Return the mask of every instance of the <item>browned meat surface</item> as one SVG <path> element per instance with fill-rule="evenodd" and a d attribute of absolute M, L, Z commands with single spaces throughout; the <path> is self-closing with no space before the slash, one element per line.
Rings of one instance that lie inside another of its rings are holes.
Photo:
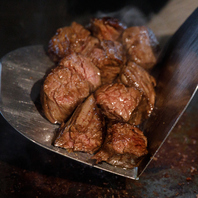
<path fill-rule="evenodd" d="M 133 126 L 126 123 L 116 123 L 118 124 L 114 124 L 107 130 L 107 134 L 105 140 L 105 141 L 102 147 L 92 158 L 97 160 L 96 163 L 98 163 L 104 161 L 113 165 L 120 166 L 126 168 L 132 168 L 137 165 L 137 163 L 141 156 L 143 156 L 148 153 L 147 148 L 147 140 L 142 131 L 141 131 L 136 127 Z"/>
<path fill-rule="evenodd" d="M 123 53 L 122 44 L 119 43 L 119 42 L 107 40 L 104 40 L 100 42 L 100 48 L 97 48 L 93 49 L 92 53 L 90 54 L 90 58 L 91 58 L 93 63 L 99 68 L 101 69 L 104 65 L 109 66 L 121 66 L 119 65 L 123 64 Z"/>
<path fill-rule="evenodd" d="M 98 42 L 97 40 L 90 36 L 90 32 L 87 30 L 81 25 L 75 22 L 74 22 L 68 27 L 59 28 L 56 33 L 51 39 L 49 42 L 48 51 L 49 54 L 53 60 L 53 61 L 57 62 L 62 58 L 67 55 L 68 55 L 73 52 L 79 53 L 85 50 L 86 47 L 89 43 L 89 50 L 94 47 Z"/>
<path fill-rule="evenodd" d="M 69 68 L 72 72 L 76 72 L 83 78 L 81 79 L 87 80 L 90 84 L 91 91 L 97 90 L 95 89 L 101 85 L 101 83 L 100 70 L 93 64 L 89 58 L 80 54 L 77 54 L 73 53 L 63 58 L 59 63 L 59 65 L 64 65 L 62 66 Z"/>
<path fill-rule="evenodd" d="M 55 123 L 60 123 L 64 121 L 68 118 L 75 108 L 83 99 L 89 95 L 90 87 L 89 82 L 84 80 L 75 72 L 74 73 L 67 68 L 63 66 L 59 66 L 52 70 L 51 72 L 47 77 L 44 82 L 44 84 L 41 90 L 41 101 L 44 112 L 46 117 L 50 122 Z"/>
<path fill-rule="evenodd" d="M 89 59 L 81 55 L 77 56 L 76 54 L 72 54 L 66 58 L 61 61 L 59 66 L 52 70 L 45 80 L 43 86 L 41 90 L 41 101 L 45 115 L 50 122 L 55 123 L 61 123 L 65 121 L 72 113 L 77 106 L 79 104 L 93 91 L 101 84 L 100 79 L 100 73 L 98 69 L 91 63 Z"/>
<path fill-rule="evenodd" d="M 114 84 L 110 84 L 104 85 L 98 89 L 95 93 L 96 101 L 97 103 L 101 108 L 104 114 L 110 119 L 127 122 L 130 118 L 132 113 L 139 103 L 143 94 L 140 91 L 133 87 L 126 87 L 122 84 L 120 83 L 116 83 Z"/>
<path fill-rule="evenodd" d="M 156 84 L 155 80 L 146 70 L 134 63 L 131 62 L 127 64 L 129 65 L 123 67 L 120 75 L 120 79 L 123 84 L 129 87 L 135 87 L 140 90 L 143 94 L 142 100 L 134 112 L 134 113 L 131 118 L 131 123 L 135 124 L 135 125 L 139 124 L 142 120 L 148 118 L 148 117 L 151 113 L 154 107 L 155 101 L 155 92 L 154 88 Z"/>
<path fill-rule="evenodd" d="M 113 41 L 118 40 L 123 31 L 126 27 L 116 19 L 115 18 L 105 17 L 100 19 L 98 18 L 96 18 L 92 19 L 89 25 L 89 28 L 95 37 L 97 37 L 100 41 L 105 40 L 111 40 Z"/>
<path fill-rule="evenodd" d="M 139 125 L 149 117 L 152 111 L 149 105 L 148 106 L 148 101 L 146 97 L 143 95 L 141 100 L 139 104 L 133 112 L 131 116 L 129 121 L 127 122 L 133 125 Z"/>
<path fill-rule="evenodd" d="M 104 133 L 104 121 L 99 109 L 96 106 L 95 98 L 91 94 L 86 100 L 86 101 L 79 106 L 75 111 L 72 116 L 67 123 L 61 126 L 59 131 L 59 135 L 55 141 L 54 145 L 60 147 L 74 151 L 80 151 L 87 152 L 91 154 L 98 150 L 103 142 Z"/>
<path fill-rule="evenodd" d="M 140 26 L 138 27 L 131 27 L 126 29 L 123 33 L 122 38 L 122 42 L 124 46 L 126 53 L 126 57 L 127 61 L 131 61 L 136 63 L 146 69 L 150 69 L 155 65 L 157 61 L 158 43 L 158 42 L 154 34 L 151 30 L 144 26 Z"/>
<path fill-rule="evenodd" d="M 101 76 L 101 80 L 102 84 L 109 84 L 114 82 L 118 76 L 120 72 L 121 68 L 122 67 L 108 66 L 103 66 L 101 70 L 100 68 Z"/>
<path fill-rule="evenodd" d="M 104 40 L 100 42 L 100 47 L 96 48 L 93 49 L 92 52 L 89 57 L 90 57 L 92 61 L 100 70 L 101 74 L 102 84 L 112 83 L 116 77 L 117 77 L 120 72 L 120 69 L 123 64 L 123 48 L 121 43 L 114 41 L 106 40 Z"/>
<path fill-rule="evenodd" d="M 100 44 L 99 40 L 96 38 L 92 36 L 89 36 L 86 44 L 83 49 L 80 53 L 84 55 L 85 56 L 89 57 L 90 55 L 91 52 L 92 54 L 93 49 L 99 46 Z"/>
<path fill-rule="evenodd" d="M 93 157 L 98 163 L 104 161 L 110 164 L 127 168 L 132 168 L 138 165 L 143 156 L 147 154 L 147 140 L 142 131 L 135 127 L 140 124 L 149 117 L 154 107 L 155 99 L 155 79 L 147 72 L 157 63 L 158 47 L 158 43 L 156 38 L 152 31 L 144 26 L 127 28 L 116 19 L 108 17 L 102 18 L 94 18 L 86 28 L 74 21 L 71 26 L 58 29 L 56 33 L 50 40 L 48 51 L 53 60 L 58 63 L 56 68 L 52 70 L 45 80 L 41 92 L 41 101 L 46 118 L 53 123 L 61 123 L 58 136 L 53 145 L 72 151 L 80 151 L 92 154 L 98 151 Z M 104 133 L 107 128 L 107 135 Z"/>

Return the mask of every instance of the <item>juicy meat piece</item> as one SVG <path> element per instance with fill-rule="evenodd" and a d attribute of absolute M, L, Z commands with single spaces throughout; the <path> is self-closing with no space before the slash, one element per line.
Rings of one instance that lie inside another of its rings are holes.
<path fill-rule="evenodd" d="M 113 83 L 118 76 L 120 72 L 121 68 L 120 67 L 110 66 L 103 66 L 101 70 L 100 68 L 101 76 L 101 83 L 104 84 L 108 84 Z"/>
<path fill-rule="evenodd" d="M 100 42 L 100 48 L 97 48 L 93 49 L 92 53 L 90 54 L 90 58 L 91 58 L 93 63 L 99 68 L 102 69 L 103 66 L 121 66 L 119 65 L 123 64 L 123 53 L 122 44 L 118 42 L 115 41 L 115 42 L 108 40 L 104 40 Z"/>
<path fill-rule="evenodd" d="M 89 57 L 90 53 L 92 52 L 94 48 L 98 47 L 100 44 L 99 40 L 96 38 L 92 36 L 89 36 L 86 44 L 83 49 L 80 53 L 84 55 L 85 56 Z"/>
<path fill-rule="evenodd" d="M 157 61 L 158 43 L 158 42 L 153 32 L 148 28 L 143 26 L 138 26 L 140 27 L 132 27 L 128 28 L 123 32 L 122 39 L 122 43 L 123 43 L 126 54 L 127 61 L 131 61 L 136 63 L 146 69 L 150 69 L 155 65 Z"/>
<path fill-rule="evenodd" d="M 50 73 L 46 78 L 43 86 L 41 90 L 41 101 L 42 105 L 45 115 L 50 122 L 55 123 L 61 123 L 65 121 L 71 114 L 77 106 L 79 104 L 93 91 L 100 85 L 100 74 L 98 69 L 92 64 L 88 58 L 85 58 L 81 55 L 77 56 L 76 54 L 73 54 L 62 60 L 61 59 L 60 65 L 53 69 Z"/>
<path fill-rule="evenodd" d="M 106 40 L 104 40 L 100 42 L 100 48 L 94 48 L 89 56 L 94 64 L 100 69 L 101 74 L 102 84 L 111 83 L 113 82 L 120 72 L 120 69 L 123 64 L 123 48 L 121 43 L 114 41 Z M 107 77 L 108 75 L 108 79 Z"/>
<path fill-rule="evenodd" d="M 78 73 L 70 71 L 69 69 L 63 66 L 58 66 L 50 72 L 50 73 L 47 77 L 44 82 L 44 84 L 41 90 L 41 101 L 45 116 L 46 116 L 48 120 L 52 123 L 61 123 L 67 119 L 71 114 L 79 103 L 81 103 L 85 97 L 86 98 L 89 95 L 90 91 L 90 85 L 88 81 L 82 79 L 78 74 Z"/>
<path fill-rule="evenodd" d="M 95 93 L 96 101 L 97 103 L 101 108 L 103 112 L 109 119 L 127 122 L 130 118 L 132 113 L 141 100 L 142 95 L 140 91 L 133 87 L 126 87 L 122 84 L 120 83 L 116 83 L 114 84 L 110 84 L 104 85 L 98 89 Z"/>
<path fill-rule="evenodd" d="M 140 123 L 142 119 L 145 119 L 149 117 L 154 107 L 155 99 L 155 92 L 154 88 L 156 85 L 155 79 L 144 69 L 136 64 L 132 62 L 130 62 L 130 63 L 122 68 L 121 74 L 120 75 L 120 79 L 122 83 L 128 87 L 135 87 L 140 90 L 143 94 L 142 100 L 134 112 L 133 116 L 131 118 L 131 122 L 129 123 L 132 123 L 136 125 Z M 135 119 L 136 121 L 133 120 Z"/>
<path fill-rule="evenodd" d="M 60 60 L 59 65 L 63 65 L 63 66 L 68 68 L 73 72 L 77 72 L 83 79 L 88 81 L 90 84 L 91 91 L 95 91 L 101 84 L 100 70 L 92 63 L 90 59 L 85 56 L 78 54 L 73 53 Z"/>
<path fill-rule="evenodd" d="M 95 37 L 97 37 L 100 41 L 105 40 L 110 40 L 114 41 L 119 39 L 120 36 L 126 27 L 116 19 L 114 18 L 108 17 L 104 17 L 102 18 L 96 18 L 92 19 L 89 25 L 89 28 Z"/>
<path fill-rule="evenodd" d="M 148 106 L 148 101 L 146 97 L 143 95 L 141 100 L 139 104 L 133 112 L 133 114 L 131 116 L 129 121 L 127 122 L 133 125 L 138 125 L 140 124 L 149 117 L 152 111 L 150 108 L 149 104 Z"/>
<path fill-rule="evenodd" d="M 138 129 L 138 128 L 126 123 L 116 123 L 118 124 L 113 124 L 109 129 L 108 127 L 107 134 L 105 140 L 105 141 L 102 147 L 92 158 L 97 160 L 96 163 L 98 163 L 104 161 L 113 165 L 120 166 L 126 168 L 132 168 L 137 165 L 137 163 L 140 159 L 140 157 L 145 155 L 148 153 L 147 148 L 147 139 L 144 135 L 143 132 Z"/>
<path fill-rule="evenodd" d="M 86 101 L 79 106 L 77 108 L 67 123 L 62 125 L 59 130 L 59 135 L 57 139 L 55 140 L 55 144 L 53 145 L 67 149 L 71 149 L 73 151 L 81 151 L 86 152 L 91 154 L 97 151 L 101 146 L 103 142 L 104 120 L 102 116 L 101 115 L 100 111 L 96 106 L 95 98 L 91 94 L 86 100 Z"/>
<path fill-rule="evenodd" d="M 98 41 L 94 39 L 90 36 L 90 32 L 81 25 L 75 22 L 74 22 L 70 25 L 72 26 L 67 27 L 59 28 L 56 33 L 51 39 L 49 42 L 48 51 L 49 54 L 53 60 L 53 61 L 57 62 L 62 58 L 65 56 L 66 56 L 73 52 L 79 53 L 83 51 L 89 43 L 89 50 L 91 50 L 92 46 L 93 48 Z M 91 44 L 90 42 L 91 40 Z"/>

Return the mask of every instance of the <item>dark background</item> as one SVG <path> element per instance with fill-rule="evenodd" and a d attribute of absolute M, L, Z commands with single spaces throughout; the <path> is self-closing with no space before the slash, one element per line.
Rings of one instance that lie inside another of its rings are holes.
<path fill-rule="evenodd" d="M 198 118 L 198 93 L 192 102 L 153 161 L 142 176 L 138 182 L 118 176 L 87 166 L 46 150 L 28 140 L 16 131 L 0 116 L 0 197 L 195 197 L 198 193 L 198 148 L 197 144 L 198 138 L 198 126 L 197 122 Z M 119 17 L 123 14 L 117 11 L 125 7 L 125 11 L 128 9 L 135 9 L 136 14 L 130 13 L 129 21 L 122 19 L 129 24 L 143 24 L 149 22 L 153 14 L 157 14 L 167 3 L 167 1 L 142 1 L 144 0 L 134 1 L 125 0 L 119 1 L 100 1 L 94 2 L 90 0 L 80 1 L 73 0 L 69 1 L 41 0 L 32 1 L 24 0 L 6 0 L 0 2 L 0 57 L 11 51 L 21 47 L 38 44 L 46 45 L 51 37 L 55 32 L 57 28 L 69 25 L 74 20 L 84 25 L 89 21 L 89 18 L 102 13 L 113 13 Z"/>

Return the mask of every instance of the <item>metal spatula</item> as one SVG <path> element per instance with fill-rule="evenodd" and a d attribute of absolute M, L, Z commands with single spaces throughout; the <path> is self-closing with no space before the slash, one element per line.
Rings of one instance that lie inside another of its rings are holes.
<path fill-rule="evenodd" d="M 198 88 L 198 8 L 192 14 L 172 37 L 167 44 L 161 54 L 161 56 L 158 64 L 153 72 L 157 77 L 156 104 L 156 108 L 147 122 L 145 126 L 145 133 L 148 139 L 149 145 L 149 149 L 151 156 L 155 155 L 174 127 L 180 118 L 195 94 Z M 152 159 L 151 157 L 150 161 L 147 157 L 147 162 L 145 158 L 145 160 L 139 168 L 139 176 L 141 175 L 148 165 Z M 145 167 L 145 162 L 147 164 Z"/>
<path fill-rule="evenodd" d="M 175 34 L 169 42 L 169 44 L 163 51 L 160 61 L 153 74 L 157 77 L 157 95 L 156 108 L 149 120 L 145 123 L 144 130 L 149 142 L 148 148 L 150 154 L 144 158 L 139 167 L 127 170 L 109 165 L 104 163 L 94 167 L 133 179 L 138 179 L 169 134 L 179 119 L 195 93 L 197 89 L 198 77 L 197 79 L 198 71 L 198 8 L 187 20 Z M 0 106 L 1 112 L 6 120 L 19 132 L 27 138 L 47 149 L 70 158 L 92 166 L 89 160 L 91 155 L 84 153 L 69 153 L 65 150 L 52 146 L 53 139 L 58 126 L 50 124 L 42 115 L 37 102 L 43 77 L 47 71 L 53 64 L 45 53 L 43 46 L 28 46 L 30 47 L 21 48 L 6 55 L 1 61 L 1 101 Z"/>

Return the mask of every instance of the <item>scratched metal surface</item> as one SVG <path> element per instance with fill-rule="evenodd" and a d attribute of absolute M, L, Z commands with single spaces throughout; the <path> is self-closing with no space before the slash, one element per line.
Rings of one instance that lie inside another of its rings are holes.
<path fill-rule="evenodd" d="M 95 167 L 120 175 L 133 179 L 137 179 L 142 173 L 148 165 L 150 156 L 154 157 L 155 152 L 158 150 L 177 122 L 196 90 L 197 82 L 196 74 L 198 73 L 197 60 L 197 47 L 196 43 L 197 39 L 198 21 L 198 9 L 184 24 L 173 37 L 169 45 L 164 51 L 165 56 L 161 58 L 162 60 L 156 68 L 159 70 L 158 78 L 157 97 L 156 108 L 152 117 L 145 126 L 144 130 L 149 141 L 149 147 L 150 155 L 143 160 L 139 168 L 125 170 L 121 168 L 114 167 L 105 163 L 95 166 Z M 57 126 L 50 124 L 41 114 L 37 105 L 41 82 L 45 73 L 53 64 L 45 53 L 43 46 L 30 46 L 13 51 L 4 57 L 1 62 L 2 66 L 1 87 L 1 111 L 6 120 L 18 131 L 26 137 L 36 143 L 45 148 L 75 160 L 91 165 L 88 160 L 91 155 L 83 153 L 69 153 L 65 150 L 51 146 L 54 137 L 54 133 Z"/>

